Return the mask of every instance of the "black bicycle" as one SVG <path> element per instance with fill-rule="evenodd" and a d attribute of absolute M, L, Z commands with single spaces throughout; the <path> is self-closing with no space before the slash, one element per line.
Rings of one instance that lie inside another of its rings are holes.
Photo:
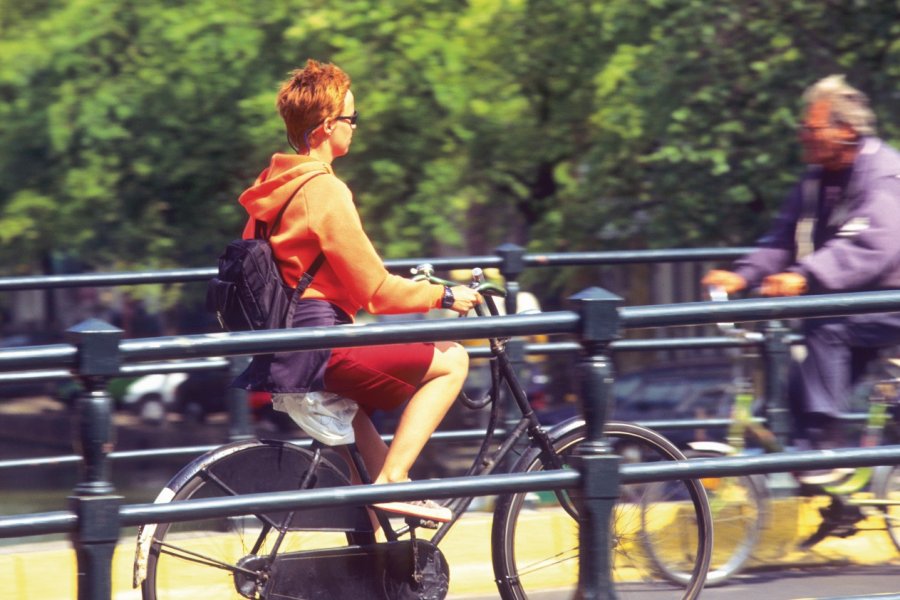
<path fill-rule="evenodd" d="M 384 541 L 376 540 L 367 506 L 358 506 L 266 512 L 249 509 L 244 516 L 142 526 L 138 536 L 134 583 L 141 586 L 144 600 L 171 600 L 176 598 L 257 599 L 346 598 L 445 598 L 449 588 L 449 567 L 438 546 L 474 499 L 468 496 L 447 502 L 455 516 L 426 539 L 419 536 L 421 522 L 390 520 L 385 512 L 374 511 L 383 529 Z M 710 510 L 703 486 L 696 480 L 622 485 L 609 527 L 614 554 L 610 571 L 618 598 L 697 598 L 703 586 L 713 544 Z M 491 541 L 494 577 L 502 599 L 525 599 L 545 590 L 576 590 L 578 581 L 578 489 L 506 494 L 497 497 L 493 514 Z M 340 453 L 315 441 L 310 449 L 290 442 L 253 439 L 228 444 L 203 455 L 184 467 L 158 496 L 159 502 L 350 485 L 345 455 L 366 478 L 360 455 L 353 444 Z M 577 417 L 546 429 L 539 421 L 507 355 L 504 339 L 491 339 L 491 387 L 482 399 L 460 398 L 464 405 L 475 410 L 491 405 L 484 439 L 466 475 L 563 469 L 586 434 L 585 422 Z M 627 463 L 684 460 L 683 454 L 659 433 L 631 424 L 609 422 L 604 430 L 613 448 Z M 522 417 L 501 436 L 497 398 L 504 384 Z M 470 285 L 486 297 L 478 315 L 498 315 L 494 298 L 506 292 L 484 280 L 478 268 Z M 434 276 L 432 267 L 424 264 L 414 271 L 415 277 L 443 284 L 457 285 Z"/>

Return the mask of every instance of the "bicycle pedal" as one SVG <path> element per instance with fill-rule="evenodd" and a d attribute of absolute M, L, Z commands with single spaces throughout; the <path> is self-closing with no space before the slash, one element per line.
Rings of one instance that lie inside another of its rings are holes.
<path fill-rule="evenodd" d="M 415 517 L 406 517 L 405 520 L 406 524 L 412 529 L 419 527 L 420 528 L 432 530 L 437 530 L 440 525 L 437 521 Z"/>
<path fill-rule="evenodd" d="M 850 537 L 854 535 L 858 532 L 857 528 L 853 526 L 839 526 L 832 531 L 830 535 L 835 537 L 844 538 Z"/>

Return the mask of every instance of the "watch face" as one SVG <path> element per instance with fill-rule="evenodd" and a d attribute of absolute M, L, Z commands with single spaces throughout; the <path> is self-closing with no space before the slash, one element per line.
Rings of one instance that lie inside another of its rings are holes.
<path fill-rule="evenodd" d="M 441 304 L 442 308 L 451 308 L 454 303 L 454 297 L 452 291 L 449 287 L 445 287 L 444 290 Z"/>

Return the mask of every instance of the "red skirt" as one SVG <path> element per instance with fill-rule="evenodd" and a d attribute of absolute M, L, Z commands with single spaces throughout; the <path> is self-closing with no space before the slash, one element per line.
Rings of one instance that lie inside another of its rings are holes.
<path fill-rule="evenodd" d="M 401 405 L 410 398 L 421 385 L 434 356 L 434 343 L 408 343 L 402 344 L 333 349 L 324 374 L 325 390 L 355 400 L 368 415 L 377 410 L 391 410 Z"/>

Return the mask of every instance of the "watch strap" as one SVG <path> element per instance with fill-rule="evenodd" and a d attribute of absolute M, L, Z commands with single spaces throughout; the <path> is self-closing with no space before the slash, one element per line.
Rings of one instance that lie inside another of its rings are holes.
<path fill-rule="evenodd" d="M 446 309 L 450 309 L 454 305 L 455 299 L 451 288 L 445 285 L 443 293 L 441 300 L 441 308 Z"/>

